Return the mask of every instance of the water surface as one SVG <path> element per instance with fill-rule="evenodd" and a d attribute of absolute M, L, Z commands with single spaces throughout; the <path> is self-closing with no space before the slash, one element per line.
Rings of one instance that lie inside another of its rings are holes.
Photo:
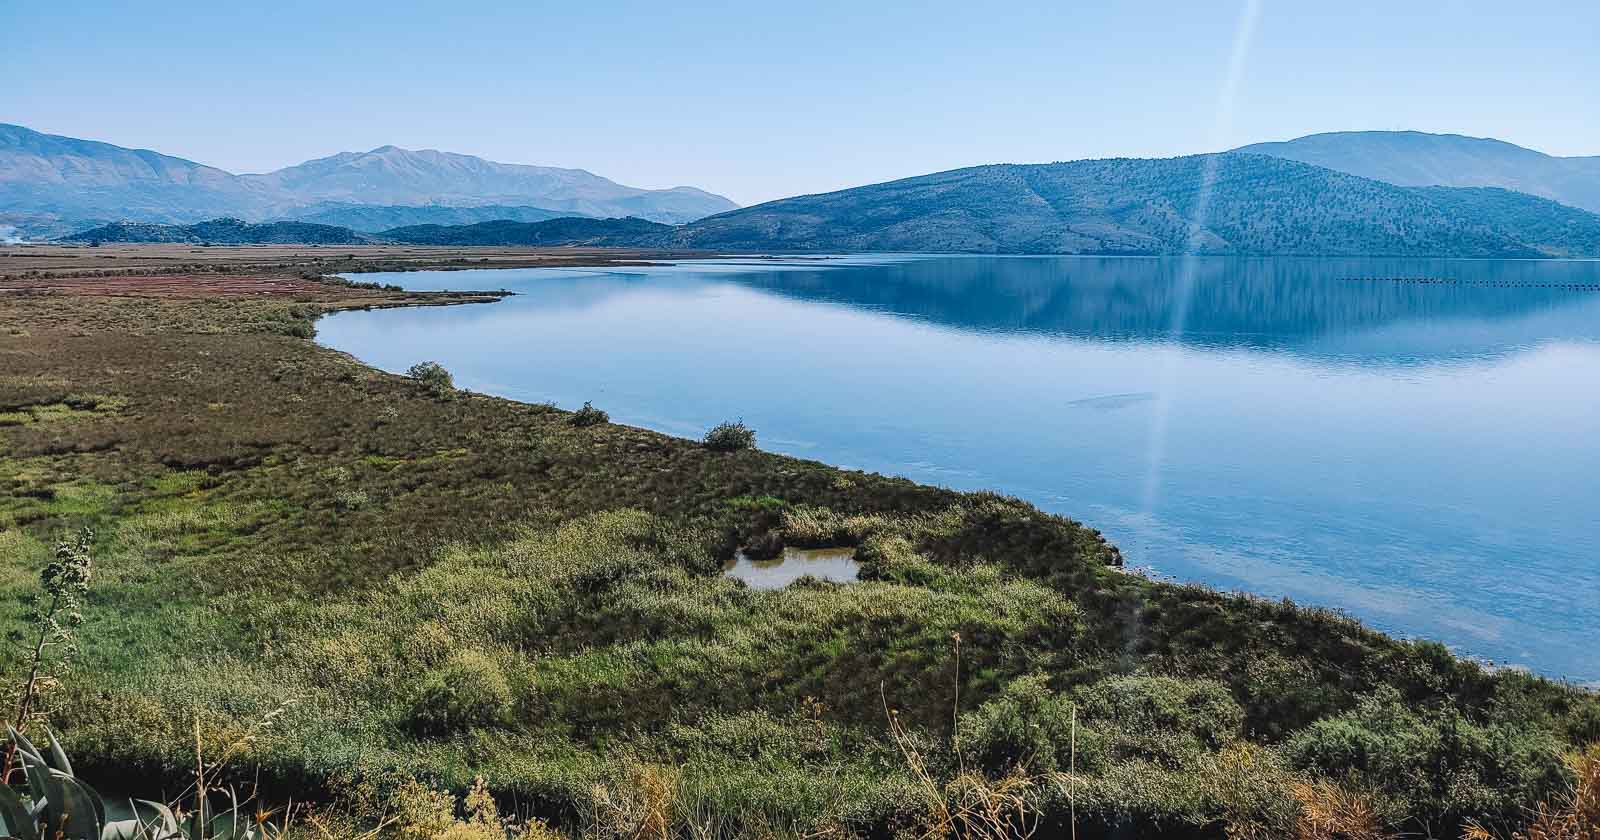
<path fill-rule="evenodd" d="M 663 267 L 425 272 L 359 277 L 412 288 L 514 289 L 518 296 L 494 305 L 340 313 L 319 324 L 321 341 L 390 371 L 435 358 L 466 388 L 574 408 L 589 399 L 619 421 L 695 438 L 720 420 L 741 419 L 758 431 L 762 448 L 963 489 L 995 488 L 1098 527 L 1121 546 L 1130 563 L 1173 578 L 1343 608 L 1389 631 L 1441 639 L 1461 653 L 1584 681 L 1600 678 L 1600 291 L 1600 262 L 1366 259 L 1200 259 L 1099 258 L 894 257 L 695 261 Z"/>
<path fill-rule="evenodd" d="M 765 560 L 755 560 L 740 552 L 726 565 L 725 573 L 729 576 L 743 581 L 752 588 L 760 590 L 780 589 L 805 576 L 833 582 L 848 583 L 858 580 L 858 565 L 854 558 L 854 550 L 850 548 L 827 548 L 805 549 L 786 547 L 778 557 Z"/>

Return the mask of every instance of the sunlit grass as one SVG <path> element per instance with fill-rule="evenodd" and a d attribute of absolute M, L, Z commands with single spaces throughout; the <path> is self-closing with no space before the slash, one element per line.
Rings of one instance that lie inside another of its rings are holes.
<path fill-rule="evenodd" d="M 42 307 L 29 336 L 0 337 L 19 371 L 0 384 L 5 405 L 67 405 L 73 394 L 125 394 L 104 416 L 0 428 L 0 623 L 13 627 L 55 539 L 78 525 L 96 528 L 96 578 L 87 609 L 81 662 L 52 709 L 88 777 L 168 782 L 187 765 L 196 715 L 213 731 L 230 732 L 291 701 L 281 727 L 252 747 L 246 765 L 286 798 L 368 791 L 391 802 L 419 776 L 461 795 L 477 778 L 568 832 L 791 837 L 911 831 L 995 802 L 1027 809 L 1029 825 L 1135 835 L 1184 825 L 1246 837 L 1294 836 L 1301 814 L 1356 829 L 1376 820 L 1385 831 L 1456 826 L 1474 818 L 1501 828 L 1567 788 L 1573 776 L 1555 753 L 1600 737 L 1600 705 L 1591 694 L 1510 671 L 1489 672 L 1432 644 L 1396 642 L 1332 612 L 1158 583 L 1119 571 L 1117 551 L 1091 530 L 996 494 L 963 494 L 750 450 L 729 453 L 608 422 L 576 427 L 566 412 L 461 393 L 451 400 L 281 333 L 296 315 L 271 304 L 204 305 L 0 301 Z M 720 573 L 732 553 L 788 547 L 853 547 L 860 583 L 801 582 L 758 593 Z M 1430 783 L 1439 767 L 1453 780 L 1442 792 Z"/>

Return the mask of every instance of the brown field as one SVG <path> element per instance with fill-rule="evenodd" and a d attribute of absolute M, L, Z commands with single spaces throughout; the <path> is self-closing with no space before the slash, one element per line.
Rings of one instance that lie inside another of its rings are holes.
<path fill-rule="evenodd" d="M 362 290 L 347 289 L 314 280 L 291 276 L 278 276 L 182 274 L 163 274 L 159 275 L 74 277 L 70 276 L 26 277 L 6 281 L 0 292 L 62 294 L 97 297 L 145 297 L 167 299 L 192 299 L 258 297 L 281 297 L 304 301 L 331 301 L 363 297 Z"/>
<path fill-rule="evenodd" d="M 97 275 L 154 275 L 257 272 L 277 274 L 359 272 L 421 269 L 486 268 L 635 264 L 657 260 L 713 256 L 706 252 L 580 247 L 441 247 L 394 245 L 349 245 L 327 246 L 295 245 L 207 246 L 184 244 L 117 244 L 97 246 L 56 244 L 0 246 L 0 279 L 8 283 L 21 279 Z"/>

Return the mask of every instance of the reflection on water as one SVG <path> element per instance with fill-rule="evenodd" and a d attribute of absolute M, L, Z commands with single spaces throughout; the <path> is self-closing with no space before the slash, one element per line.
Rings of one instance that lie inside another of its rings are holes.
<path fill-rule="evenodd" d="M 743 581 L 752 588 L 760 590 L 780 589 L 805 576 L 835 582 L 852 582 L 858 579 L 858 567 L 852 548 L 831 548 L 809 549 L 785 548 L 780 556 L 766 560 L 753 560 L 740 551 L 726 566 L 725 573 L 729 576 Z"/>
<path fill-rule="evenodd" d="M 1565 287 L 1600 286 L 1600 262 L 1201 258 L 1182 336 L 1171 335 L 1180 261 L 1124 258 L 852 257 L 833 260 L 727 260 L 620 269 L 430 272 L 367 278 L 414 288 L 513 288 L 518 296 L 491 306 L 341 313 L 319 324 L 322 341 L 397 373 L 423 358 L 442 361 L 466 388 L 574 408 L 591 399 L 616 420 L 695 438 L 719 421 L 742 417 L 768 449 L 964 489 L 994 488 L 1097 526 L 1121 546 L 1128 561 L 1177 578 L 1344 608 L 1390 631 L 1441 638 L 1459 651 L 1587 681 L 1600 679 L 1600 525 L 1600 293 Z M 1159 458 L 1150 453 L 1152 427 L 1164 413 L 1167 428 Z M 1447 285 L 1359 279 L 1449 277 Z"/>

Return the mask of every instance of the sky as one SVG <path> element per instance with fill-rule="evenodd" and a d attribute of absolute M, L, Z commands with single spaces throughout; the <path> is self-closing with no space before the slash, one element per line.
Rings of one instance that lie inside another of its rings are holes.
<path fill-rule="evenodd" d="M 334 153 L 390 145 L 470 153 L 498 161 L 583 168 L 640 187 L 698 186 L 747 204 L 976 164 L 1186 154 L 1335 130 L 1402 129 L 1491 136 L 1557 155 L 1600 155 L 1600 2 L 1421 0 L 1106 2 L 727 2 L 450 2 L 94 3 L 65 0 L 0 0 L 0 122 L 172 154 L 240 173 L 265 171 Z"/>

